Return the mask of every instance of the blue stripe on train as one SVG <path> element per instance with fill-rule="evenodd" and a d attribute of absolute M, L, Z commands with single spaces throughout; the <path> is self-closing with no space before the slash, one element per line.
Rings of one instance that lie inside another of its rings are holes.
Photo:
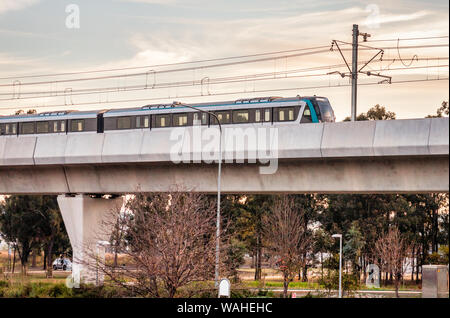
<path fill-rule="evenodd" d="M 312 121 L 313 123 L 317 123 L 319 122 L 318 119 L 315 109 L 313 105 L 309 99 L 302 99 L 302 101 L 305 101 L 309 107 L 311 112 Z"/>

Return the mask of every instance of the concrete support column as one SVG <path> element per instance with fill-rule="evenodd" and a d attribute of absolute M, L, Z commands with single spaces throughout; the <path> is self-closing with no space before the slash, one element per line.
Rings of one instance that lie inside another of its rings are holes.
<path fill-rule="evenodd" d="M 105 249 L 101 244 L 102 241 L 109 241 L 109 234 L 112 232 L 107 227 L 103 221 L 112 216 L 111 214 L 119 211 L 123 203 L 123 198 L 121 197 L 114 199 L 94 198 L 84 195 L 69 196 L 63 195 L 59 195 L 57 199 L 69 238 L 72 246 L 73 254 L 73 261 L 72 276 L 75 288 L 80 283 L 97 283 L 101 284 L 103 281 L 103 275 L 95 269 L 96 260 L 92 257 L 96 254 L 105 255 L 98 249 Z"/>

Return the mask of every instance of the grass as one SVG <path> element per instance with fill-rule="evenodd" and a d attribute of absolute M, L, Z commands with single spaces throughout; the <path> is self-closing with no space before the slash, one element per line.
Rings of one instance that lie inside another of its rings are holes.
<path fill-rule="evenodd" d="M 283 282 L 281 281 L 264 281 L 266 282 L 258 281 L 246 281 L 242 284 L 250 288 L 283 288 Z M 305 282 L 295 281 L 290 283 L 289 282 L 288 288 L 293 289 L 319 289 L 320 287 L 318 283 L 314 282 Z"/>
<path fill-rule="evenodd" d="M 3 275 L 1 270 L 5 271 L 8 263 L 8 256 L 7 251 L 0 251 L 0 284 L 7 278 L 8 290 L 6 297 L 73 297 L 64 291 L 66 278 L 71 272 L 53 271 L 53 278 L 46 278 L 46 273 L 42 270 L 29 270 L 27 277 L 20 274 L 20 260 L 16 261 L 16 274 Z M 257 296 L 267 297 L 273 295 L 272 289 L 283 289 L 283 282 L 280 272 L 275 269 L 262 268 L 262 273 L 263 279 L 260 281 L 254 281 L 254 269 L 250 268 L 243 268 L 238 270 L 241 283 L 232 285 L 236 290 L 236 296 L 239 295 L 250 297 L 246 293 L 245 289 L 252 290 L 258 289 L 262 294 Z M 324 288 L 317 281 L 318 272 L 310 272 L 310 282 L 294 281 L 289 284 L 289 289 L 298 289 L 324 291 Z M 413 281 L 405 280 L 405 283 L 400 285 L 399 291 L 420 291 L 421 287 Z M 379 288 L 369 288 L 364 285 L 359 286 L 357 290 L 368 291 L 391 291 L 395 290 L 394 284 L 390 284 Z M 184 292 L 188 294 L 192 293 L 189 289 L 210 289 L 210 283 L 201 283 L 188 286 Z M 126 258 L 119 258 L 118 264 L 127 263 Z M 38 255 L 37 260 L 37 265 L 42 269 L 41 259 Z M 54 292 L 52 288 L 56 288 Z M 93 296 L 97 295 L 94 292 Z"/>

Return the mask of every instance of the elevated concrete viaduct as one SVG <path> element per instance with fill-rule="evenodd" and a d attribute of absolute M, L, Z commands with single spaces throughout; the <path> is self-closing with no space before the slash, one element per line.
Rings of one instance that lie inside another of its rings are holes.
<path fill-rule="evenodd" d="M 449 191 L 449 119 L 445 118 L 408 120 L 307 124 L 297 126 L 277 126 L 275 136 L 276 148 L 271 138 L 272 149 L 263 156 L 278 168 L 271 174 L 261 174 L 261 164 L 247 162 L 260 157 L 252 151 L 258 149 L 255 143 L 245 142 L 239 145 L 227 143 L 227 132 L 223 137 L 223 158 L 238 158 L 242 153 L 245 163 L 224 163 L 222 168 L 222 192 L 231 193 L 408 193 Z M 83 249 L 102 238 L 95 233 L 98 225 L 111 209 L 121 204 L 121 200 L 94 199 L 86 194 L 122 194 L 138 192 L 166 191 L 176 184 L 181 184 L 194 191 L 213 193 L 217 192 L 217 164 L 197 163 L 173 163 L 174 149 L 182 154 L 183 159 L 211 157 L 203 147 L 204 139 L 199 150 L 189 144 L 195 134 L 192 127 L 183 129 L 180 139 L 173 140 L 170 130 L 128 131 L 100 134 L 93 133 L 31 136 L 25 137 L 0 137 L 0 194 L 59 194 L 58 200 L 74 251 L 74 276 L 81 274 L 85 280 L 92 281 L 93 273 L 83 267 Z M 202 128 L 203 132 L 214 128 Z M 219 158 L 216 152 L 211 158 Z"/>

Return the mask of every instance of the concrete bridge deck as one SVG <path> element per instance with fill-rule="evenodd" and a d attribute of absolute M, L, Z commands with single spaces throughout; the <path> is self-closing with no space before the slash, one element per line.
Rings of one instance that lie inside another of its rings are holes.
<path fill-rule="evenodd" d="M 222 191 L 227 192 L 269 193 L 280 192 L 320 192 L 324 193 L 347 192 L 357 193 L 378 192 L 392 193 L 399 192 L 429 192 L 449 190 L 449 118 L 428 118 L 404 120 L 327 123 L 276 127 L 277 148 L 263 158 L 277 161 L 277 168 L 274 174 L 261 174 L 260 163 L 227 163 L 223 164 Z M 138 191 L 164 191 L 178 182 L 202 192 L 216 192 L 217 165 L 201 163 L 173 163 L 173 146 L 181 141 L 171 140 L 171 130 L 149 130 L 145 131 L 125 131 L 101 134 L 94 133 L 8 137 L 0 137 L 0 193 L 6 194 L 23 193 L 35 194 L 42 193 L 130 193 Z M 258 149 L 251 143 L 234 144 L 225 131 L 223 138 L 223 158 L 242 158 L 246 161 L 258 158 Z M 203 149 L 197 150 L 187 144 L 188 136 L 194 136 L 193 127 L 184 128 L 181 140 L 184 160 L 207 155 Z M 202 140 L 202 147 L 209 141 Z M 206 131 L 215 128 L 201 128 Z M 209 158 L 217 159 L 217 154 Z"/>

